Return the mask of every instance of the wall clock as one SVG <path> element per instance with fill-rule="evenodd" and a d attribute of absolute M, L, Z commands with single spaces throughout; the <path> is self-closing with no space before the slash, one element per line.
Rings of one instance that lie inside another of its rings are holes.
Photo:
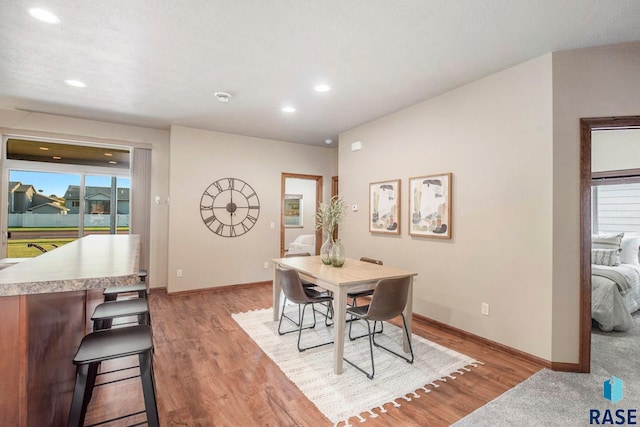
<path fill-rule="evenodd" d="M 201 198 L 200 209 L 202 219 L 207 227 L 216 234 L 223 237 L 237 237 L 248 232 L 256 224 L 260 210 L 260 204 L 257 194 L 249 184 L 238 178 L 223 178 L 215 181 L 207 187 Z"/>

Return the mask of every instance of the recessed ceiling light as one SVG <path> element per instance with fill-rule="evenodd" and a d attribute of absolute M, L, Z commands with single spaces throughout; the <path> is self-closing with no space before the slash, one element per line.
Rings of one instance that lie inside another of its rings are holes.
<path fill-rule="evenodd" d="M 39 146 L 39 149 L 44 151 L 48 151 L 49 149 L 50 148 L 46 147 L 41 146 L 40 148 Z"/>
<path fill-rule="evenodd" d="M 71 86 L 79 88 L 83 88 L 87 86 L 84 82 L 77 80 L 71 79 L 67 79 L 69 80 L 65 80 L 65 83 Z"/>
<path fill-rule="evenodd" d="M 293 107 L 289 106 L 286 106 L 282 108 L 282 111 L 288 113 L 292 113 L 296 111 L 297 110 Z"/>
<path fill-rule="evenodd" d="M 231 99 L 231 95 L 229 93 L 225 92 L 215 92 L 214 95 L 215 97 L 219 102 L 226 103 Z"/>
<path fill-rule="evenodd" d="M 329 85 L 325 84 L 319 84 L 314 87 L 314 90 L 318 92 L 327 92 L 331 90 L 331 88 Z"/>
<path fill-rule="evenodd" d="M 60 22 L 60 19 L 55 15 L 49 11 L 39 8 L 30 8 L 28 11 L 31 16 L 43 22 L 51 24 L 56 24 Z"/>
<path fill-rule="evenodd" d="M 109 161 L 110 164 L 117 164 L 117 162 L 115 161 Z"/>
<path fill-rule="evenodd" d="M 110 153 L 106 152 L 108 153 L 104 153 L 104 155 L 109 157 L 114 156 L 112 155 L 114 154 Z"/>
<path fill-rule="evenodd" d="M 58 156 L 53 156 L 53 159 L 58 160 L 62 159 L 62 157 Z"/>
<path fill-rule="evenodd" d="M 327 139 L 326 138 L 325 143 L 328 145 L 332 144 L 333 140 L 332 142 L 332 139 Z"/>

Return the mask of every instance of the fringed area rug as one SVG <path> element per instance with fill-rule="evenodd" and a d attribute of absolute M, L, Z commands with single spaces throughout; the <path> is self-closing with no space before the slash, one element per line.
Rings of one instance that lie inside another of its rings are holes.
<path fill-rule="evenodd" d="M 272 320 L 272 308 L 231 315 L 235 320 L 260 347 L 334 425 L 344 422 L 349 427 L 349 418 L 356 417 L 362 423 L 369 417 L 378 417 L 378 412 L 384 414 L 387 410 L 383 407 L 388 404 L 399 407 L 401 402 L 408 402 L 421 396 L 416 391 L 421 390 L 426 393 L 453 379 L 481 363 L 473 359 L 413 334 L 412 341 L 415 358 L 413 365 L 374 346 L 375 374 L 373 381 L 345 362 L 342 375 L 336 375 L 333 371 L 333 344 L 298 352 L 297 347 L 298 332 L 282 335 L 277 333 L 278 323 Z M 345 356 L 370 372 L 370 357 L 368 341 L 366 337 L 353 341 L 345 339 Z M 316 328 L 302 331 L 302 347 L 333 340 L 333 328 L 325 326 L 323 316 L 318 314 Z M 385 322 L 383 334 L 376 335 L 376 341 L 392 349 L 402 350 L 402 329 Z M 354 322 L 353 328 L 354 335 L 362 334 L 366 328 L 366 322 Z M 297 319 L 298 306 L 288 305 L 287 311 L 293 319 Z M 285 319 L 283 323 L 283 330 L 292 330 L 296 327 Z M 309 307 L 304 322 L 313 320 Z"/>

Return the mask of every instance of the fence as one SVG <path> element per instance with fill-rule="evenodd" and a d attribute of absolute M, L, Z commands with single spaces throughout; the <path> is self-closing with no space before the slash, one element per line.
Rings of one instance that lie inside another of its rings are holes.
<path fill-rule="evenodd" d="M 78 227 L 79 223 L 79 214 L 69 214 L 65 215 L 53 214 L 39 214 L 28 213 L 24 214 L 8 214 L 8 227 L 25 228 L 34 228 Z M 110 215 L 96 214 L 84 214 L 84 227 L 109 227 L 110 223 Z M 117 226 L 129 226 L 129 214 L 117 214 Z"/>

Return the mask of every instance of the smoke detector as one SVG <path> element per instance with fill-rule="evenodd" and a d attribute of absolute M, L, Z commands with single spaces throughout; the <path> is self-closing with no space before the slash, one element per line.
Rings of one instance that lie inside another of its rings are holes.
<path fill-rule="evenodd" d="M 231 99 L 231 95 L 229 93 L 223 92 L 215 92 L 214 95 L 215 97 L 219 102 L 226 103 Z"/>

